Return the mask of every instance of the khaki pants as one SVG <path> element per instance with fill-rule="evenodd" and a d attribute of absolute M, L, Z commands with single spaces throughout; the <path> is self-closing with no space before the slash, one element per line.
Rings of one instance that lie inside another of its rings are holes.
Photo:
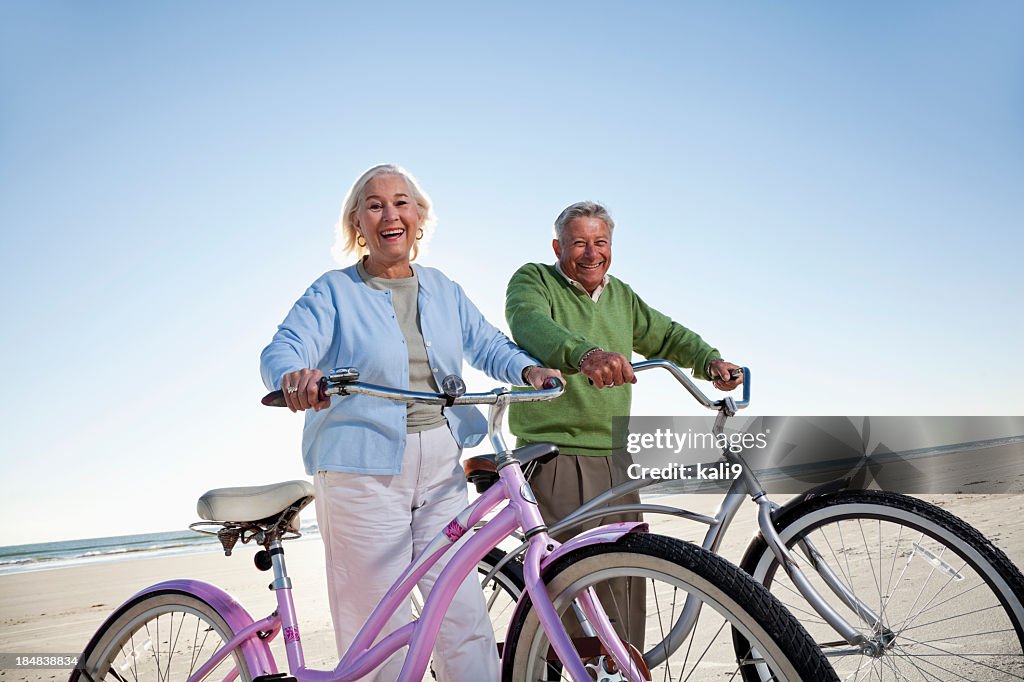
<path fill-rule="evenodd" d="M 549 525 L 563 518 L 587 501 L 614 486 L 627 480 L 626 470 L 633 460 L 627 452 L 618 451 L 610 456 L 578 456 L 561 454 L 547 462 L 537 464 L 530 476 L 529 480 L 544 519 Z M 610 580 L 607 589 L 598 589 L 598 597 L 620 635 L 625 637 L 642 652 L 644 644 L 646 583 L 639 579 Z M 585 530 L 610 523 L 642 520 L 642 516 L 636 513 L 609 516 L 586 523 L 562 533 L 554 539 L 563 542 Z M 608 505 L 640 503 L 639 492 L 634 492 L 613 501 Z M 566 618 L 565 625 L 573 636 L 580 635 L 580 629 L 574 618 Z"/>

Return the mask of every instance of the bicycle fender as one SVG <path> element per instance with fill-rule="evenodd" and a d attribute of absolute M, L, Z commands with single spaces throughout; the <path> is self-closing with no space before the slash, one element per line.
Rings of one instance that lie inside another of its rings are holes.
<path fill-rule="evenodd" d="M 206 602 L 220 614 L 231 628 L 233 633 L 237 633 L 255 622 L 246 609 L 225 591 L 214 585 L 198 580 L 178 579 L 163 582 L 147 587 L 129 599 L 126 605 L 148 594 L 172 592 L 187 594 L 201 599 Z M 254 676 L 278 673 L 277 666 L 267 640 L 252 636 L 240 644 L 239 648 L 250 669 L 250 673 Z"/>
<path fill-rule="evenodd" d="M 605 525 L 583 532 L 561 545 L 541 561 L 542 570 L 562 556 L 578 548 L 594 544 L 613 543 L 625 535 L 632 533 L 648 533 L 648 524 L 644 522 L 619 522 Z"/>
<path fill-rule="evenodd" d="M 794 497 L 782 505 L 771 515 L 776 518 L 784 514 L 790 509 L 803 502 L 812 498 L 841 491 L 850 487 L 851 483 L 851 478 L 842 478 L 832 480 L 814 487 L 801 494 Z"/>

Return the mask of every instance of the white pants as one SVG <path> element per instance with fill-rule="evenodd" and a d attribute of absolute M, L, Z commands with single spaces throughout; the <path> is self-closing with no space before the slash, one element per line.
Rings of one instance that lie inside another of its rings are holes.
<path fill-rule="evenodd" d="M 461 452 L 447 425 L 424 432 L 409 434 L 400 475 L 375 475 L 322 471 L 315 476 L 316 516 L 325 547 L 328 591 L 339 654 L 343 654 L 373 610 L 408 564 L 468 503 L 467 489 L 459 459 Z M 434 649 L 434 669 L 440 682 L 485 682 L 499 679 L 497 649 L 478 579 L 474 571 L 459 588 L 444 619 Z M 400 673 L 406 649 L 401 650 L 367 678 L 380 682 L 394 682 Z M 419 583 L 420 592 L 428 594 L 450 554 L 433 566 Z M 411 607 L 394 614 L 381 633 L 383 637 L 411 620 Z"/>

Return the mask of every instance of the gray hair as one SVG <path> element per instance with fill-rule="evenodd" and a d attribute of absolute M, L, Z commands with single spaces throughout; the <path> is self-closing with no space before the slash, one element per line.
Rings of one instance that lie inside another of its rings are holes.
<path fill-rule="evenodd" d="M 564 209 L 555 220 L 554 227 L 554 236 L 561 243 L 564 232 L 569 223 L 578 218 L 595 218 L 603 221 L 607 225 L 610 234 L 614 229 L 614 222 L 604 205 L 591 201 L 581 201 L 573 204 Z"/>
<path fill-rule="evenodd" d="M 354 253 L 360 259 L 369 252 L 366 247 L 358 245 L 359 234 L 354 227 L 353 219 L 361 203 L 366 185 L 374 178 L 381 175 L 393 175 L 402 177 L 408 186 L 410 197 L 416 202 L 420 222 L 418 227 L 424 231 L 424 238 L 431 232 L 436 220 L 429 197 L 410 173 L 397 164 L 379 164 L 370 168 L 358 177 L 346 194 L 336 228 L 336 242 L 332 252 L 338 262 L 344 262 L 346 254 Z M 416 258 L 419 252 L 420 242 L 416 241 L 412 250 L 412 261 Z"/>

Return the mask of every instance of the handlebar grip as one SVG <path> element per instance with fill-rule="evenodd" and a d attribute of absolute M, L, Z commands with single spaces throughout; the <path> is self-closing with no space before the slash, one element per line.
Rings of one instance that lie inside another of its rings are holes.
<path fill-rule="evenodd" d="M 279 389 L 266 394 L 261 400 L 261 404 L 265 406 L 276 407 L 287 407 L 287 404 L 285 400 L 283 391 Z"/>
<path fill-rule="evenodd" d="M 283 390 L 279 389 L 266 394 L 261 400 L 261 404 L 265 406 L 276 407 L 287 407 L 287 403 L 285 399 Z M 318 392 L 320 400 L 327 400 L 329 397 L 326 392 L 327 382 L 326 378 L 321 378 L 318 383 Z"/>
<path fill-rule="evenodd" d="M 542 386 L 542 390 L 556 389 L 557 388 L 563 387 L 564 383 L 556 377 L 549 377 L 543 382 Z"/>

